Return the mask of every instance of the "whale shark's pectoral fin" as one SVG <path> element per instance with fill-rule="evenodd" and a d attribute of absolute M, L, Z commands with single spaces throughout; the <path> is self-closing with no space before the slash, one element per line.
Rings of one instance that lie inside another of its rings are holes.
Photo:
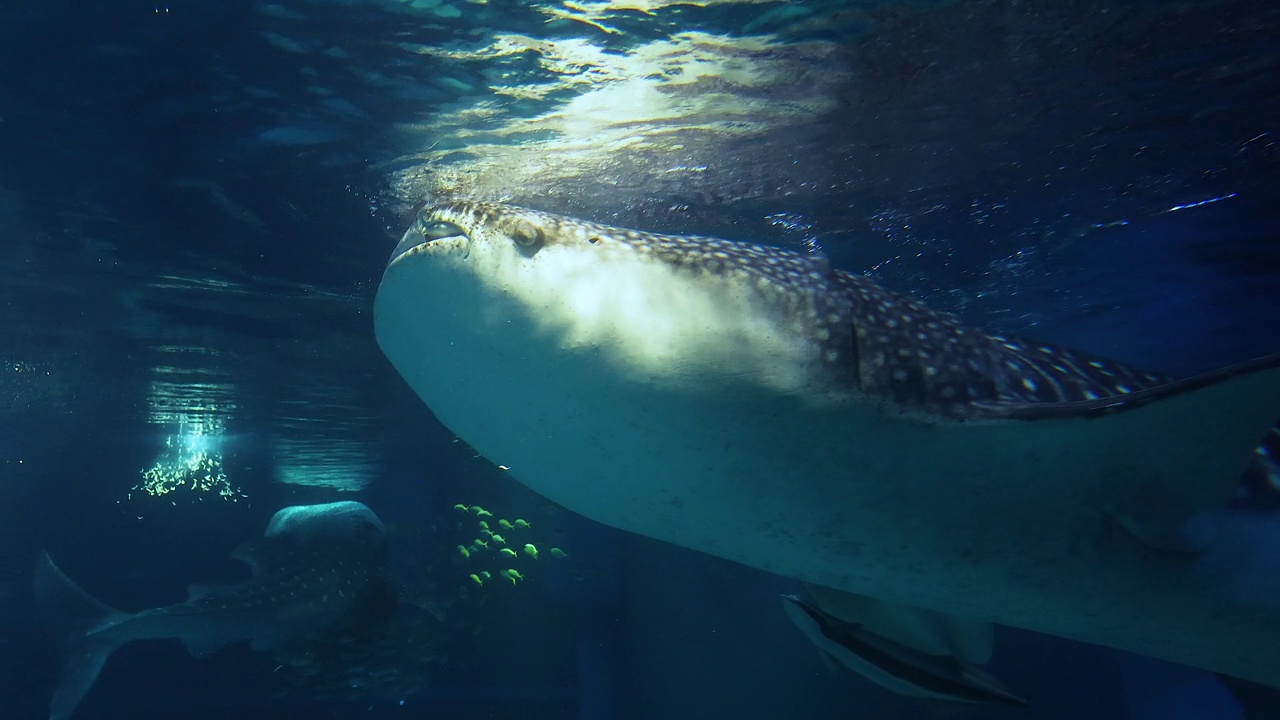
<path fill-rule="evenodd" d="M 1217 537 L 1219 513 L 1236 499 L 1247 470 L 1256 460 L 1256 449 L 1280 416 L 1280 353 L 1209 373 L 1092 401 L 1056 403 L 1003 403 L 975 404 L 985 419 L 1013 420 L 1004 448 L 1011 462 L 1043 452 L 1055 452 L 1077 477 L 1106 478 L 1099 509 L 1141 542 L 1166 551 L 1197 552 L 1206 548 Z"/>
<path fill-rule="evenodd" d="M 813 598 L 814 606 L 829 617 L 858 627 L 865 631 L 892 641 L 897 644 L 931 655 L 952 655 L 966 662 L 979 665 L 989 663 L 993 648 L 993 627 L 990 622 L 957 617 L 922 608 L 889 602 L 861 595 L 808 584 L 807 589 Z"/>
<path fill-rule="evenodd" d="M 1031 420 L 1048 420 L 1062 418 L 1095 418 L 1129 411 L 1178 397 L 1192 397 L 1191 405 L 1203 405 L 1208 400 L 1227 410 L 1232 410 L 1236 403 L 1252 406 L 1258 401 L 1266 403 L 1274 415 L 1280 415 L 1280 409 L 1273 401 L 1280 384 L 1280 352 L 1202 374 L 1145 388 L 1135 392 L 1126 392 L 1096 399 L 1070 402 L 975 402 L 973 407 L 983 410 L 984 417 Z M 1264 425 L 1259 431 L 1255 443 L 1262 439 L 1267 429 Z"/>
<path fill-rule="evenodd" d="M 977 668 L 972 656 L 986 660 L 990 653 L 991 624 L 950 618 L 942 614 L 824 588 L 814 588 L 818 603 L 829 603 L 841 613 L 854 612 L 862 614 L 870 625 L 848 616 L 840 617 L 790 594 L 782 596 L 787 615 L 825 655 L 841 665 L 896 693 L 927 699 L 969 703 L 998 704 L 1026 707 L 1027 702 L 997 679 Z"/>

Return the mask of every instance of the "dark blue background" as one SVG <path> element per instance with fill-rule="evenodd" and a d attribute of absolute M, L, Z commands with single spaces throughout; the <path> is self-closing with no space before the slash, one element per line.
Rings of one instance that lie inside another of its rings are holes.
<path fill-rule="evenodd" d="M 181 601 L 187 582 L 236 574 L 227 554 L 282 505 L 334 499 L 334 491 L 273 483 L 278 428 L 312 427 L 282 408 L 290 398 L 337 398 L 305 420 L 342 431 L 325 442 L 373 448 L 374 482 L 357 496 L 395 527 L 396 570 L 411 581 L 458 571 L 440 558 L 453 546 L 454 502 L 479 502 L 536 518 L 572 555 L 572 563 L 463 614 L 466 634 L 447 640 L 448 665 L 403 706 L 385 698 L 320 701 L 282 690 L 271 659 L 242 647 L 196 661 L 175 643 L 138 643 L 118 651 L 75 717 L 445 717 L 460 718 L 931 717 L 932 709 L 888 695 L 849 674 L 831 676 L 778 610 L 777 594 L 793 584 L 737 566 L 596 526 L 531 496 L 448 435 L 404 387 L 373 345 L 369 312 L 385 256 L 408 220 L 387 179 L 412 144 L 400 128 L 459 98 L 428 83 L 432 61 L 404 54 L 396 41 L 442 44 L 496 26 L 563 35 L 526 6 L 494 0 L 454 22 L 428 23 L 390 3 L 278 2 L 298 19 L 284 21 L 247 2 L 47 2 L 0 7 L 0 362 L 0 521 L 5 717 L 42 718 L 54 669 L 51 646 L 32 625 L 30 562 L 43 547 L 92 593 L 125 610 Z M 839 28 L 812 36 L 846 44 L 856 80 L 819 139 L 839 150 L 811 170 L 829 189 L 796 202 L 755 199 L 691 216 L 730 237 L 768 231 L 770 213 L 799 211 L 836 265 L 859 270 L 985 327 L 1058 342 L 1170 373 L 1190 373 L 1279 350 L 1280 81 L 1275 11 L 1265 2 L 1033 4 L 997 0 L 913 5 L 860 4 L 858 22 L 846 21 L 844 3 L 811 4 Z M 1035 718 L 1238 718 L 1214 677 L 1065 641 L 1002 629 L 994 671 L 1032 698 Z M 146 405 L 152 370 L 174 342 L 209 347 L 208 369 L 238 388 L 224 448 L 226 467 L 250 498 L 240 503 L 120 503 L 163 442 Z M 739 29 L 765 10 L 746 7 L 677 10 L 629 29 L 639 36 L 672 31 L 664 24 Z M 155 278 L 184 273 L 234 282 L 241 292 L 159 292 Z M 283 30 L 314 44 L 310 52 L 288 52 L 261 34 Z M 648 218 L 651 228 L 681 231 L 678 218 Z M 452 579 L 423 592 L 454 595 Z M 331 96 L 308 90 L 321 77 Z M 775 243 L 801 239 L 774 231 Z"/>

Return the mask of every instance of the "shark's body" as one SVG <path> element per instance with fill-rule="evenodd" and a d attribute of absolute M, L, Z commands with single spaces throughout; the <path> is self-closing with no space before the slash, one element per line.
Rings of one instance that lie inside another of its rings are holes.
<path fill-rule="evenodd" d="M 709 238 L 647 234 L 500 205 L 457 203 L 427 208 L 393 254 L 374 305 L 378 342 L 402 376 L 447 427 L 530 488 L 597 521 L 842 592 L 1099 643 L 1280 686 L 1280 522 L 1259 514 L 1234 516 L 1227 508 L 1254 447 L 1280 413 L 1280 361 L 1275 357 L 1177 383 L 1078 352 L 990 336 L 809 255 Z"/>
<path fill-rule="evenodd" d="M 187 602 L 133 613 L 120 612 L 95 600 L 66 578 L 46 555 L 36 569 L 36 592 L 48 621 L 61 629 L 65 663 L 62 677 L 51 704 L 51 720 L 67 719 L 93 683 L 111 652 L 130 641 L 153 638 L 177 638 L 196 656 L 204 656 L 231 642 L 250 641 L 255 650 L 283 652 L 304 649 L 316 641 L 385 617 L 394 599 L 380 573 L 386 558 L 385 528 L 375 514 L 361 503 L 347 501 L 322 505 L 288 507 L 275 514 L 263 538 L 238 550 L 235 556 L 249 565 L 254 577 L 231 586 L 192 586 Z"/>

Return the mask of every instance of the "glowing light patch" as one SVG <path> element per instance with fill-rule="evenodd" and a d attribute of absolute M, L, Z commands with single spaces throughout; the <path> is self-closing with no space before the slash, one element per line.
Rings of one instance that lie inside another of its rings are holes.
<path fill-rule="evenodd" d="M 702 371 L 749 378 L 778 389 L 793 390 L 806 386 L 810 379 L 806 374 L 821 357 L 808 336 L 784 331 L 781 313 L 764 312 L 761 298 L 748 285 L 704 274 L 692 281 L 666 265 L 624 248 L 545 247 L 533 258 L 524 258 L 505 237 L 487 237 L 485 229 L 471 227 L 472 251 L 464 269 L 503 297 L 517 298 L 525 306 L 539 308 L 534 320 L 557 337 L 563 348 L 601 348 L 626 372 L 681 381 Z"/>
<path fill-rule="evenodd" d="M 401 159 L 419 161 L 396 176 L 397 194 L 415 198 L 455 188 L 466 188 L 468 193 L 496 197 L 530 194 L 574 180 L 593 179 L 618 171 L 618 153 L 625 152 L 644 173 L 663 179 L 700 173 L 725 153 L 721 145 L 807 122 L 837 107 L 838 87 L 847 74 L 829 60 L 839 46 L 824 42 L 784 42 L 768 36 L 739 38 L 700 32 L 686 32 L 619 50 L 612 45 L 590 37 L 547 38 L 511 33 L 499 33 L 483 46 L 410 45 L 407 50 L 457 63 L 502 64 L 535 57 L 540 73 L 511 72 L 489 86 L 492 95 L 537 104 L 546 110 L 532 117 L 491 96 L 432 116 L 429 121 L 404 128 L 422 135 L 424 149 Z M 582 6 L 548 9 L 556 19 L 573 20 L 612 33 L 608 5 Z M 468 159 L 459 160 L 452 149 L 434 147 L 441 136 L 466 144 Z M 684 158 L 674 166 L 669 158 Z"/>
<path fill-rule="evenodd" d="M 224 469 L 222 449 L 226 417 L 235 407 L 233 386 L 229 383 L 210 381 L 214 374 L 165 365 L 152 368 L 157 379 L 151 383 L 148 394 L 149 421 L 165 432 L 164 447 L 150 467 L 141 470 L 142 481 L 131 488 L 127 498 L 133 501 L 135 492 L 154 497 L 184 495 L 190 500 L 200 501 L 212 497 L 234 502 L 247 496 L 230 481 Z M 163 347 L 162 351 L 175 354 L 200 354 L 187 347 Z"/>
<path fill-rule="evenodd" d="M 198 430 L 191 433 L 182 433 L 169 436 L 166 441 L 166 449 L 157 459 L 154 465 L 142 471 L 142 481 L 133 487 L 132 491 L 140 491 L 152 496 L 162 496 L 177 492 L 211 496 L 234 502 L 246 496 L 231 484 L 223 469 L 222 455 L 217 450 L 220 438 L 203 434 Z"/>

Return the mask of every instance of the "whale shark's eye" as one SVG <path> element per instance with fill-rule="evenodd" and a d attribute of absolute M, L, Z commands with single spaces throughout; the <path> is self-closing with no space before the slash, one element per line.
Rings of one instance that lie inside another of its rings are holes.
<path fill-rule="evenodd" d="M 457 225 L 449 222 L 441 221 L 429 221 L 424 219 L 419 221 L 418 226 L 419 231 L 425 238 L 432 239 L 439 239 L 447 237 L 461 236 L 465 235 L 464 231 Z"/>
<path fill-rule="evenodd" d="M 514 224 L 510 231 L 510 235 L 515 243 L 522 248 L 528 250 L 536 249 L 542 242 L 544 238 L 541 228 L 531 221 L 527 219 L 519 219 Z"/>

